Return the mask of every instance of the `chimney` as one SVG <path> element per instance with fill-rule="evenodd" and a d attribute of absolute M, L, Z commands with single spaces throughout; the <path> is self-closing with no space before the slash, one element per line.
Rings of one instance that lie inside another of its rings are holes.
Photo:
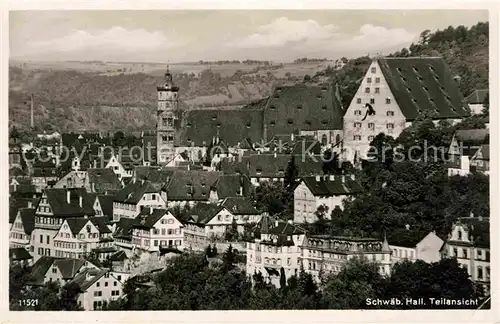
<path fill-rule="evenodd" d="M 71 197 L 71 193 L 70 190 L 67 190 L 67 203 L 70 204 Z"/>
<path fill-rule="evenodd" d="M 317 175 L 315 178 L 316 182 L 319 182 L 321 178 L 321 177 Z"/>
<path fill-rule="evenodd" d="M 94 194 L 96 192 L 95 183 L 96 182 L 92 182 L 91 185 L 91 190 Z"/>
<path fill-rule="evenodd" d="M 240 181 L 239 196 L 243 196 L 243 186 L 242 181 Z"/>
<path fill-rule="evenodd" d="M 342 175 L 341 177 L 342 183 L 345 183 L 345 175 Z"/>
<path fill-rule="evenodd" d="M 263 139 L 266 144 L 267 142 L 267 126 L 268 125 L 264 124 L 263 135 Z"/>
<path fill-rule="evenodd" d="M 333 175 L 329 175 L 329 179 L 330 181 L 334 181 L 335 180 L 335 176 Z"/>
<path fill-rule="evenodd" d="M 151 205 L 150 208 L 150 214 L 152 214 L 154 209 Z"/>
<path fill-rule="evenodd" d="M 481 221 L 483 221 L 483 217 L 482 216 L 478 216 L 478 220 Z"/>
<path fill-rule="evenodd" d="M 353 180 L 354 182 L 355 178 L 355 174 L 351 174 L 351 180 Z"/>
<path fill-rule="evenodd" d="M 295 134 L 291 133 L 291 140 L 293 143 L 294 139 L 294 135 Z"/>
<path fill-rule="evenodd" d="M 405 225 L 406 230 L 410 230 L 410 225 L 408 224 Z"/>
<path fill-rule="evenodd" d="M 275 222 L 275 223 L 276 228 L 279 224 L 279 222 L 277 219 Z"/>
<path fill-rule="evenodd" d="M 28 200 L 28 204 L 27 208 L 32 208 L 33 206 L 31 199 L 29 202 Z"/>
<path fill-rule="evenodd" d="M 274 151 L 274 158 L 277 158 L 277 153 L 278 152 Z"/>
<path fill-rule="evenodd" d="M 293 225 L 293 220 L 288 220 L 288 223 L 292 225 Z"/>
<path fill-rule="evenodd" d="M 81 194 L 79 197 L 79 207 L 82 208 L 83 208 L 83 197 Z"/>

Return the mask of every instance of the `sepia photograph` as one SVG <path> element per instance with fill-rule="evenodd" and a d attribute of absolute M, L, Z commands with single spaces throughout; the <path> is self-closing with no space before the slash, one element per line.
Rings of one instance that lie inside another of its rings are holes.
<path fill-rule="evenodd" d="M 8 123 L 8 269 L 9 311 L 161 311 L 247 310 L 490 310 L 499 300 L 493 293 L 490 247 L 490 34 L 493 30 L 488 9 L 390 10 L 353 10 L 165 10 L 9 10 L 8 21 Z"/>

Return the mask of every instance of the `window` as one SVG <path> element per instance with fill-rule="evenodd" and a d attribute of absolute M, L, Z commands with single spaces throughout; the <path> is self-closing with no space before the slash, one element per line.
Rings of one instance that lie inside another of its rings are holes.
<path fill-rule="evenodd" d="M 370 77 L 368 78 L 367 79 L 367 83 L 371 83 L 372 82 L 372 78 Z"/>
<path fill-rule="evenodd" d="M 52 273 L 56 274 L 57 272 L 57 268 L 55 267 L 52 268 Z"/>
<path fill-rule="evenodd" d="M 393 123 L 389 123 L 386 125 L 387 129 L 393 129 L 394 128 L 394 124 Z"/>
<path fill-rule="evenodd" d="M 371 69 L 371 73 L 376 73 L 376 67 L 372 67 Z"/>
<path fill-rule="evenodd" d="M 375 79 L 375 83 L 380 83 L 380 77 L 376 77 Z"/>
<path fill-rule="evenodd" d="M 287 265 L 290 266 L 292 262 L 291 263 L 291 258 L 288 258 L 287 261 Z"/>
<path fill-rule="evenodd" d="M 378 94 L 380 93 L 380 88 L 378 87 L 375 88 L 375 93 Z"/>
<path fill-rule="evenodd" d="M 98 281 L 96 284 L 96 287 L 100 287 L 100 283 Z"/>
<path fill-rule="evenodd" d="M 158 246 L 158 240 L 154 240 L 154 246 Z"/>
<path fill-rule="evenodd" d="M 370 129 L 374 129 L 374 123 L 368 123 L 368 128 Z"/>
<path fill-rule="evenodd" d="M 117 286 L 117 282 L 115 280 L 113 284 L 115 286 Z"/>
<path fill-rule="evenodd" d="M 458 239 L 461 240 L 462 240 L 462 231 L 460 230 L 458 230 Z"/>
<path fill-rule="evenodd" d="M 370 88 L 368 87 L 365 88 L 365 93 L 370 93 Z"/>
<path fill-rule="evenodd" d="M 394 112 L 392 111 L 387 111 L 387 116 L 394 116 Z"/>
<path fill-rule="evenodd" d="M 370 104 L 375 104 L 375 99 L 373 98 L 370 99 Z"/>
<path fill-rule="evenodd" d="M 108 282 L 106 281 L 104 284 L 105 288 L 106 287 L 108 286 Z"/>
<path fill-rule="evenodd" d="M 354 135 L 353 139 L 356 141 L 360 141 L 361 140 L 361 136 L 359 135 Z"/>
<path fill-rule="evenodd" d="M 43 243 L 43 235 L 40 235 L 40 243 Z"/>
<path fill-rule="evenodd" d="M 453 256 L 456 257 L 458 256 L 458 252 L 457 248 L 453 248 Z"/>
<path fill-rule="evenodd" d="M 162 228 L 164 229 L 161 229 L 161 235 L 165 235 L 166 233 L 166 229 Z"/>
<path fill-rule="evenodd" d="M 94 297 L 97 297 L 102 296 L 102 291 L 94 291 Z"/>
<path fill-rule="evenodd" d="M 386 104 L 390 104 L 391 103 L 391 99 L 390 98 L 386 98 Z"/>
<path fill-rule="evenodd" d="M 362 101 L 361 98 L 357 98 L 356 102 L 358 103 L 356 104 L 361 104 Z"/>
<path fill-rule="evenodd" d="M 482 278 L 483 280 L 483 268 L 482 266 L 478 266 L 477 269 L 477 278 L 481 280 Z"/>
<path fill-rule="evenodd" d="M 354 125 L 355 128 L 361 128 L 362 127 L 362 123 L 358 122 L 355 122 Z"/>
<path fill-rule="evenodd" d="M 463 251 L 463 258 L 467 259 L 468 257 L 468 250 L 464 248 Z"/>
<path fill-rule="evenodd" d="M 362 114 L 361 110 L 355 110 L 354 113 L 354 115 L 362 115 Z"/>
<path fill-rule="evenodd" d="M 480 258 L 482 257 L 482 250 L 478 249 L 477 252 L 477 257 Z"/>
<path fill-rule="evenodd" d="M 368 139 L 370 142 L 373 141 L 374 137 L 375 136 L 371 135 L 367 137 L 369 138 Z"/>

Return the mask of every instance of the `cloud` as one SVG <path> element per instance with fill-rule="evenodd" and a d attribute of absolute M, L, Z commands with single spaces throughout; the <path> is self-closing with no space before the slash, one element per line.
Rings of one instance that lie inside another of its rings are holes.
<path fill-rule="evenodd" d="M 266 25 L 261 26 L 258 28 L 258 32 L 229 43 L 228 45 L 238 47 L 248 48 L 265 47 L 271 47 L 284 46 L 290 43 L 304 42 L 310 40 L 321 40 L 328 39 L 334 36 L 338 28 L 331 24 L 323 26 L 313 20 L 307 20 L 301 21 L 295 20 L 291 20 L 285 17 L 281 17 Z"/>
<path fill-rule="evenodd" d="M 33 54 L 59 58 L 64 57 L 74 59 L 82 59 L 89 58 L 89 54 L 92 54 L 92 59 L 117 59 L 126 56 L 138 57 L 144 54 L 163 50 L 181 45 L 181 43 L 167 38 L 163 33 L 156 31 L 151 32 L 143 29 L 128 30 L 121 27 L 113 27 L 109 29 L 89 31 L 79 30 L 74 30 L 63 36 L 54 38 L 27 42 L 20 51 L 12 53 L 15 56 L 29 56 Z"/>
<path fill-rule="evenodd" d="M 383 52 L 388 50 L 399 49 L 408 45 L 412 42 L 416 40 L 417 35 L 401 28 L 397 28 L 391 29 L 379 26 L 375 26 L 370 24 L 365 24 L 359 28 L 359 34 L 351 38 L 344 39 L 338 42 L 338 44 L 345 52 L 352 52 L 361 51 L 366 54 L 366 52 L 374 53 L 374 52 L 379 51 Z"/>
<path fill-rule="evenodd" d="M 227 43 L 228 52 L 241 53 L 245 50 L 247 55 L 255 55 L 255 58 L 264 59 L 274 59 L 291 60 L 301 57 L 317 57 L 336 58 L 341 56 L 354 57 L 378 52 L 385 53 L 399 49 L 408 45 L 415 40 L 417 35 L 400 28 L 393 29 L 369 24 L 362 25 L 356 34 L 344 32 L 335 25 L 322 25 L 313 20 L 296 21 L 283 17 L 258 28 L 258 32 L 242 38 Z"/>

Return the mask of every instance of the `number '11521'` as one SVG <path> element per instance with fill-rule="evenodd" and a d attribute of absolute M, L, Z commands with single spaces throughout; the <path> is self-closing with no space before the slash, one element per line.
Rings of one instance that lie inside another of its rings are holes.
<path fill-rule="evenodd" d="M 38 299 L 20 299 L 22 300 L 18 300 L 19 305 L 25 307 L 33 307 L 38 305 Z"/>

